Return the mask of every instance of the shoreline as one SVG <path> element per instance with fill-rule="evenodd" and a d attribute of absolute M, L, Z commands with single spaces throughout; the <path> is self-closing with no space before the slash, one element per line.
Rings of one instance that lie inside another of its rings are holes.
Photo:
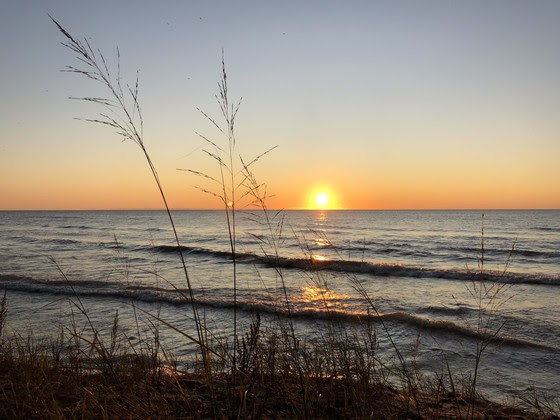
<path fill-rule="evenodd" d="M 348 368 L 346 375 L 316 374 L 321 370 L 308 370 L 301 379 L 293 370 L 293 361 L 283 359 L 281 344 L 267 342 L 262 348 L 256 343 L 260 339 L 253 326 L 243 339 L 238 372 L 235 378 L 215 359 L 212 375 L 207 375 L 200 363 L 191 365 L 189 371 L 177 370 L 171 356 L 158 347 L 133 346 L 114 331 L 109 344 L 76 331 L 67 343 L 62 337 L 49 343 L 37 343 L 32 338 L 6 339 L 0 327 L 0 385 L 5 391 L 0 396 L 0 417 L 34 418 L 38 417 L 81 418 L 113 417 L 146 418 L 383 418 L 391 419 L 408 418 L 424 419 L 485 418 L 516 419 L 525 418 L 556 419 L 560 410 L 560 400 L 554 403 L 536 396 L 527 396 L 507 403 L 493 402 L 477 394 L 473 399 L 467 387 L 459 390 L 459 383 L 446 384 L 445 378 L 419 380 L 412 384 L 403 376 L 400 387 L 388 382 L 384 372 L 369 376 L 364 365 L 362 371 Z M 267 362 L 288 364 L 268 373 L 255 359 L 272 353 L 279 357 Z M 343 363 L 356 364 L 350 352 Z M 300 379 L 305 382 L 303 399 Z M 276 339 L 287 339 L 280 334 Z"/>

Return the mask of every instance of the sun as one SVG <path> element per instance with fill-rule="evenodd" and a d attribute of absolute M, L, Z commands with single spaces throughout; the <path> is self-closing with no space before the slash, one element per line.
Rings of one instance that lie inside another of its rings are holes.
<path fill-rule="evenodd" d="M 315 196 L 315 202 L 319 208 L 323 208 L 323 209 L 327 207 L 329 202 L 329 198 L 327 194 L 323 192 L 321 192 Z"/>
<path fill-rule="evenodd" d="M 324 185 L 313 188 L 309 190 L 306 196 L 306 204 L 304 208 L 310 210 L 319 210 L 323 211 L 330 210 L 338 208 L 339 201 L 339 197 L 333 189 Z"/>

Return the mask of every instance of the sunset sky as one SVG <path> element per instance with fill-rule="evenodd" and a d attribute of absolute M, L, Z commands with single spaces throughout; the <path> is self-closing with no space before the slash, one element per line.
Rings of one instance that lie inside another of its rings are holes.
<path fill-rule="evenodd" d="M 102 87 L 85 78 L 58 71 L 78 62 L 60 43 L 65 40 L 47 15 L 55 17 L 74 37 L 86 37 L 116 65 L 116 46 L 120 51 L 122 76 L 131 83 L 139 70 L 146 143 L 173 208 L 219 208 L 220 202 L 193 187 L 204 185 L 200 179 L 176 168 L 187 168 L 215 175 L 217 167 L 201 150 L 204 144 L 195 131 L 221 143 L 224 139 L 198 111 L 197 107 L 219 120 L 219 110 L 214 99 L 221 70 L 221 52 L 224 48 L 231 98 L 243 98 L 236 125 L 239 154 L 248 160 L 278 144 L 278 148 L 253 166 L 258 179 L 268 184 L 269 207 L 289 209 L 316 207 L 359 209 L 421 209 L 560 208 L 560 1 L 455 1 L 441 0 L 331 1 L 8 1 L 0 3 L 0 209 L 140 209 L 163 207 L 141 151 L 132 142 L 124 142 L 110 129 L 74 119 L 95 117 L 100 109 L 94 105 L 66 99 L 71 96 L 104 96 Z M 317 194 L 328 194 L 328 203 L 316 203 Z"/>

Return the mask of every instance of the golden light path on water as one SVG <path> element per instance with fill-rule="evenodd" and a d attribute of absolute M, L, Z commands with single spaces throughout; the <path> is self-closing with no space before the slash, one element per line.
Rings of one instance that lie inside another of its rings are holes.
<path fill-rule="evenodd" d="M 349 297 L 347 295 L 335 292 L 327 288 L 320 285 L 307 285 L 301 287 L 301 294 L 296 297 L 296 302 L 303 304 L 307 304 L 317 306 L 317 310 L 333 308 L 342 309 L 347 306 L 343 301 Z"/>

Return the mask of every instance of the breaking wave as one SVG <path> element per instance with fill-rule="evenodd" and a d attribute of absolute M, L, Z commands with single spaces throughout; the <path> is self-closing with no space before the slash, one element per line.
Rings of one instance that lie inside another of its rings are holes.
<path fill-rule="evenodd" d="M 370 322 L 374 323 L 391 322 L 423 330 L 451 334 L 477 340 L 485 340 L 499 344 L 520 347 L 529 347 L 543 349 L 560 353 L 560 347 L 511 336 L 496 336 L 450 320 L 437 319 L 401 311 L 388 312 L 375 315 L 367 312 L 292 305 L 288 311 L 282 300 L 239 298 L 237 305 L 238 309 L 247 312 L 253 312 L 297 319 L 358 323 Z M 30 293 L 72 297 L 89 297 L 99 299 L 115 299 L 138 302 L 166 304 L 176 306 L 190 306 L 187 289 L 170 289 L 147 286 L 125 286 L 106 281 L 69 281 L 65 280 L 47 281 L 19 275 L 0 275 L 0 289 Z M 195 297 L 196 305 L 230 310 L 235 306 L 233 299 L 204 295 Z M 432 313 L 443 312 L 447 314 L 463 314 L 464 308 L 441 308 L 427 307 L 419 312 Z"/>
<path fill-rule="evenodd" d="M 373 262 L 350 260 L 334 260 L 310 258 L 299 258 L 276 256 L 265 256 L 249 253 L 236 253 L 235 257 L 238 262 L 245 263 L 256 263 L 270 267 L 306 270 L 306 271 L 323 270 L 353 274 L 365 274 L 375 276 L 389 276 L 413 278 L 435 278 L 451 280 L 462 280 L 466 281 L 481 280 L 503 283 L 517 283 L 538 284 L 554 286 L 560 285 L 560 276 L 549 275 L 537 273 L 517 273 L 511 272 L 485 271 L 482 276 L 478 273 L 465 270 L 428 268 L 410 265 L 380 262 Z M 219 251 L 202 248 L 181 246 L 181 250 L 187 255 L 199 255 L 229 260 L 233 259 L 233 253 L 226 251 Z M 161 245 L 152 247 L 142 247 L 142 249 L 165 253 L 178 253 L 178 247 L 170 245 Z"/>

